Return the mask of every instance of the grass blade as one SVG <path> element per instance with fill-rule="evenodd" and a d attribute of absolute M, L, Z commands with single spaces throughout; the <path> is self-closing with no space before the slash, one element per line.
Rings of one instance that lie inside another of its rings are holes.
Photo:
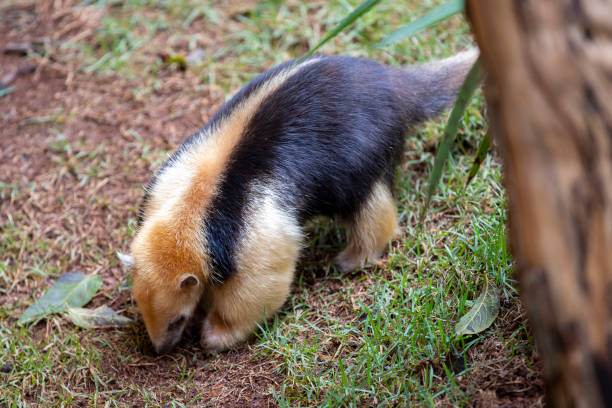
<path fill-rule="evenodd" d="M 466 189 L 473 178 L 474 178 L 478 171 L 489 149 L 491 142 L 490 132 L 488 131 L 480 142 L 477 153 L 475 157 L 472 165 L 469 172 L 467 180 L 465 185 Z"/>
<path fill-rule="evenodd" d="M 466 107 L 470 100 L 471 96 L 481 81 L 482 77 L 482 71 L 480 67 L 480 57 L 474 64 L 470 70 L 458 94 L 457 99 L 448 120 L 444 131 L 443 138 L 438 148 L 433 167 L 428 183 L 426 201 L 421 211 L 418 224 L 422 227 L 426 212 L 430 204 L 433 193 L 441 177 L 442 170 L 449 156 L 452 145 L 456 137 L 457 129 Z"/>
<path fill-rule="evenodd" d="M 403 26 L 376 44 L 377 47 L 385 46 L 410 36 L 418 32 L 452 16 L 463 11 L 465 6 L 464 4 L 464 0 L 452 0 L 432 10 L 416 20 Z"/>
<path fill-rule="evenodd" d="M 300 58 L 297 62 L 298 63 L 302 61 L 310 56 L 326 43 L 337 35 L 342 31 L 348 26 L 364 14 L 382 0 L 367 0 L 362 3 L 356 8 L 319 42 L 315 47 L 308 51 L 305 55 Z"/>
<path fill-rule="evenodd" d="M 9 94 L 15 90 L 15 88 L 13 87 L 8 87 L 0 89 L 0 97 L 3 97 Z"/>

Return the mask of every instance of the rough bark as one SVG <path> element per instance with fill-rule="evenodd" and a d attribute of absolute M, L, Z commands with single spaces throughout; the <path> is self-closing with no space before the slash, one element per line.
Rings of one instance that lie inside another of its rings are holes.
<path fill-rule="evenodd" d="M 612 407 L 612 2 L 608 0 L 508 0 L 504 1 L 468 0 L 467 7 L 487 74 L 485 93 L 489 105 L 492 130 L 503 152 L 510 219 L 510 239 L 524 300 L 543 364 L 549 404 L 553 406 Z"/>

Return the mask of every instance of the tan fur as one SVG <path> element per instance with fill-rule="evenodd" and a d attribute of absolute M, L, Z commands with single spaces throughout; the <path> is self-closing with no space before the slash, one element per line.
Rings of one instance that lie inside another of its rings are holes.
<path fill-rule="evenodd" d="M 272 315 L 282 306 L 289 294 L 296 264 L 299 254 L 302 238 L 300 229 L 294 217 L 278 208 L 276 195 L 268 191 L 251 208 L 252 216 L 248 220 L 247 231 L 239 246 L 237 268 L 236 273 L 221 286 L 212 288 L 213 297 L 211 309 L 202 329 L 202 344 L 209 349 L 219 350 L 224 349 L 245 338 L 255 327 L 257 323 Z"/>
<path fill-rule="evenodd" d="M 312 59 L 276 75 L 235 108 L 232 114 L 195 142 L 193 146 L 161 173 L 150 194 L 150 199 L 144 211 L 144 221 L 131 246 L 131 252 L 134 257 L 134 295 L 139 306 L 151 339 L 156 346 L 162 343 L 166 327 L 171 319 L 181 313 L 190 315 L 204 289 L 202 284 L 187 292 L 177 289 L 180 278 L 186 274 L 195 274 L 203 284 L 208 282 L 210 274 L 206 259 L 206 244 L 201 232 L 202 219 L 222 180 L 230 155 L 240 140 L 246 126 L 264 99 L 300 68 L 318 60 Z M 241 283 L 227 283 L 228 291 L 239 291 L 242 284 L 256 285 L 247 272 L 237 271 Z M 270 290 L 280 290 L 288 293 L 289 279 L 287 284 L 283 283 L 287 278 L 271 278 Z M 268 304 L 276 310 L 280 305 L 277 300 L 270 300 Z M 283 270 L 280 275 L 292 273 L 286 265 L 282 263 Z M 223 312 L 233 318 L 233 313 Z M 285 295 L 278 295 L 284 299 Z"/>
<path fill-rule="evenodd" d="M 373 187 L 372 191 L 355 218 L 348 222 L 349 244 L 336 258 L 336 264 L 341 271 L 350 271 L 369 262 L 375 262 L 383 253 L 386 247 L 398 230 L 396 205 L 387 185 L 383 182 L 378 182 Z"/>
<path fill-rule="evenodd" d="M 182 315 L 191 315 L 193 311 L 201 293 L 201 285 L 197 286 L 199 287 L 180 289 L 178 279 L 167 281 L 156 279 L 152 274 L 143 274 L 134 279 L 133 290 L 134 297 L 138 300 L 139 307 L 142 315 L 147 316 L 146 327 L 153 344 L 158 347 L 165 341 L 164 337 L 168 322 L 177 316 Z"/>

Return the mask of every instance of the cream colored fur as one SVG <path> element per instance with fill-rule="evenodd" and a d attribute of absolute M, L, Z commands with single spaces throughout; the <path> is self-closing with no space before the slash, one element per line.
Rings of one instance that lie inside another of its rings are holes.
<path fill-rule="evenodd" d="M 374 185 L 368 198 L 353 219 L 346 222 L 349 236 L 349 242 L 346 248 L 335 259 L 336 264 L 341 271 L 350 271 L 369 262 L 375 262 L 383 253 L 389 242 L 398 231 L 396 204 L 386 183 L 379 181 Z"/>
<path fill-rule="evenodd" d="M 247 220 L 246 231 L 239 244 L 237 270 L 223 285 L 212 289 L 213 296 L 211 309 L 202 329 L 202 344 L 209 349 L 222 350 L 247 337 L 256 325 L 272 315 L 282 306 L 289 294 L 294 275 L 295 267 L 301 247 L 302 233 L 295 217 L 279 207 L 277 195 L 273 191 L 259 189 L 260 198 L 252 202 L 248 212 L 252 214 Z"/>

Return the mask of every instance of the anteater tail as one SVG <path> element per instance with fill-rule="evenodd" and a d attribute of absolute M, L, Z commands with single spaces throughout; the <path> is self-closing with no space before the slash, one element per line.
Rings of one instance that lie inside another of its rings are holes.
<path fill-rule="evenodd" d="M 479 55 L 479 50 L 475 47 L 448 58 L 405 69 L 393 68 L 393 77 L 406 109 L 410 112 L 410 116 L 415 121 L 426 120 L 439 114 L 454 103 L 456 96 L 468 73 Z"/>

